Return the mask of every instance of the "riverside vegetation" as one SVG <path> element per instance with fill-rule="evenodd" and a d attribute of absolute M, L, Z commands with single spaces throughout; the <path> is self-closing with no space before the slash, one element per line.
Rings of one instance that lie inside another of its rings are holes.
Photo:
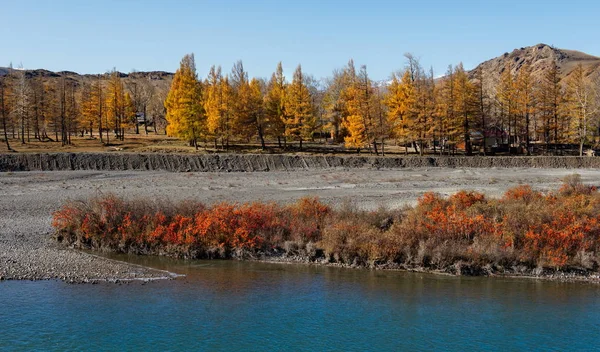
<path fill-rule="evenodd" d="M 598 272 L 600 260 L 600 195 L 595 187 L 582 184 L 576 175 L 567 178 L 559 190 L 545 194 L 524 185 L 508 190 L 501 199 L 490 199 L 478 192 L 462 191 L 446 198 L 434 193 L 425 193 L 415 206 L 394 210 L 362 211 L 348 204 L 335 208 L 322 203 L 317 198 L 304 198 L 292 205 L 279 205 L 274 203 L 218 204 L 209 206 L 198 202 L 183 202 L 179 204 L 159 204 L 146 200 L 124 200 L 112 195 L 94 198 L 87 201 L 69 201 L 53 214 L 53 225 L 56 230 L 55 239 L 63 244 L 81 249 L 190 258 L 285 259 L 307 262 L 334 263 L 357 266 L 433 270 L 457 274 L 484 275 L 497 273 L 514 274 L 540 274 L 560 271 L 593 274 Z"/>

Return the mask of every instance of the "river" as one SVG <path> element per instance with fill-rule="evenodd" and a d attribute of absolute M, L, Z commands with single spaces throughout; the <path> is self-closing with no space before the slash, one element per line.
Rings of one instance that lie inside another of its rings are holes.
<path fill-rule="evenodd" d="M 0 351 L 36 350 L 53 351 L 78 350 L 120 350 L 143 351 L 151 350 L 240 351 L 367 351 L 433 350 L 462 351 L 476 350 L 495 351 L 535 350 L 540 351 L 589 351 L 597 349 L 600 336 L 600 285 L 584 283 L 562 283 L 528 279 L 463 277 L 389 271 L 376 271 L 304 265 L 227 261 L 182 261 L 160 258 L 126 258 L 131 261 L 187 275 L 171 281 L 87 284 L 69 284 L 58 281 L 0 281 Z"/>

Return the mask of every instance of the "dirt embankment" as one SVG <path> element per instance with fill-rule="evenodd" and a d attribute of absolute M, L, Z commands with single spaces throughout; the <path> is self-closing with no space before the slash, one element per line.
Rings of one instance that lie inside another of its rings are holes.
<path fill-rule="evenodd" d="M 51 171 L 84 170 L 118 171 L 123 170 L 159 170 L 175 172 L 245 172 L 307 170 L 336 168 L 341 169 L 389 169 L 435 167 L 456 168 L 600 168 L 600 158 L 586 157 L 554 157 L 550 156 L 530 157 L 442 157 L 438 156 L 424 157 L 399 157 L 286 155 L 220 154 L 200 155 L 166 154 L 97 153 L 40 153 L 38 154 L 0 154 L 0 171 Z"/>

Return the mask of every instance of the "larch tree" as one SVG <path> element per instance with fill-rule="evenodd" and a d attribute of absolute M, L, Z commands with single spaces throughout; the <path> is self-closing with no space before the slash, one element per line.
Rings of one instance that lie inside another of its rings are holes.
<path fill-rule="evenodd" d="M 136 101 L 139 102 L 139 94 L 136 100 L 135 100 L 129 92 L 126 92 L 124 96 L 124 102 L 123 100 L 124 108 L 124 116 L 122 125 L 122 129 L 127 128 L 135 127 L 137 133 L 139 133 L 137 122 L 137 107 Z"/>
<path fill-rule="evenodd" d="M 514 78 L 511 71 L 510 65 L 507 63 L 500 75 L 500 81 L 497 87 L 497 97 L 500 104 L 500 112 L 501 126 L 503 130 L 506 122 L 507 125 L 509 150 L 512 143 L 512 137 L 515 133 L 515 126 L 512 122 L 515 114 L 515 101 L 516 103 Z"/>
<path fill-rule="evenodd" d="M 115 68 L 110 72 L 106 96 L 106 117 L 111 119 L 110 123 L 114 129 L 115 137 L 120 140 L 124 140 L 125 106 L 125 93 L 124 86 L 119 73 Z M 107 132 L 107 142 L 109 139 L 107 130 Z M 106 127 L 108 128 L 109 124 L 107 123 Z"/>
<path fill-rule="evenodd" d="M 145 135 L 148 135 L 148 126 L 150 122 L 148 117 L 149 107 L 153 99 L 155 98 L 157 89 L 153 86 L 150 78 L 146 78 L 145 80 L 141 81 L 138 88 L 140 91 L 139 100 L 137 103 L 137 112 L 142 114 L 144 129 Z"/>
<path fill-rule="evenodd" d="M 8 86 L 6 82 L 6 76 L 0 78 L 0 116 L 2 120 L 3 133 L 6 146 L 8 151 L 15 151 L 11 147 L 9 142 L 8 133 L 7 121 L 9 117 L 11 107 L 9 95 L 10 95 L 10 91 Z"/>
<path fill-rule="evenodd" d="M 534 92 L 533 81 L 531 75 L 531 68 L 528 64 L 524 64 L 520 69 L 515 80 L 516 111 L 520 118 L 523 131 L 521 132 L 524 136 L 526 145 L 526 154 L 530 155 L 531 148 L 530 143 L 531 138 L 530 133 L 531 128 L 530 128 L 534 102 L 533 98 Z"/>
<path fill-rule="evenodd" d="M 435 127 L 438 131 L 440 148 L 440 154 L 443 154 L 445 150 L 449 153 L 450 149 L 447 143 L 452 140 L 453 140 L 456 133 L 455 118 L 456 92 L 455 85 L 456 81 L 455 76 L 455 71 L 452 65 L 450 65 L 447 70 L 446 75 L 441 79 L 440 98 L 438 101 L 437 116 L 437 122 L 435 123 Z"/>
<path fill-rule="evenodd" d="M 414 89 L 414 124 L 412 129 L 413 139 L 413 145 L 417 151 L 417 145 L 419 154 L 423 156 L 425 142 L 432 131 L 433 127 L 431 123 L 433 119 L 431 105 L 432 97 L 431 81 L 426 75 L 418 59 L 409 53 L 405 53 L 407 63 L 406 67 L 409 72 Z"/>
<path fill-rule="evenodd" d="M 226 75 L 221 78 L 220 84 L 219 94 L 220 107 L 222 116 L 221 121 L 221 129 L 223 132 L 224 142 L 227 149 L 229 146 L 230 140 L 232 133 L 232 128 L 233 120 L 232 116 L 234 96 L 233 95 L 233 90 L 229 80 L 229 77 Z M 223 139 L 222 144 L 223 146 Z"/>
<path fill-rule="evenodd" d="M 341 142 L 347 134 L 347 132 L 343 125 L 344 115 L 345 117 L 344 98 L 342 94 L 349 85 L 351 80 L 351 72 L 354 72 L 354 64 L 351 59 L 347 67 L 352 67 L 351 71 L 347 68 L 341 70 L 335 69 L 331 78 L 327 79 L 326 84 L 325 93 L 323 101 L 326 121 L 325 126 L 330 132 L 332 139 L 336 142 Z"/>
<path fill-rule="evenodd" d="M 265 85 L 264 81 L 254 78 L 250 81 L 249 88 L 249 94 L 250 98 L 249 101 L 251 114 L 249 122 L 255 129 L 260 141 L 262 150 L 266 150 L 265 139 L 264 137 L 265 133 L 266 119 L 264 105 L 264 97 Z"/>
<path fill-rule="evenodd" d="M 579 143 L 579 155 L 583 156 L 583 148 L 586 141 L 589 136 L 591 124 L 591 118 L 594 112 L 592 87 L 589 81 L 586 77 L 586 74 L 582 64 L 578 64 L 568 78 L 567 82 L 567 86 L 569 101 L 569 105 L 573 120 L 572 130 L 574 139 Z"/>
<path fill-rule="evenodd" d="M 414 126 L 416 122 L 416 118 L 415 107 L 416 103 L 415 88 L 412 79 L 410 70 L 407 68 L 399 79 L 398 74 L 392 74 L 392 79 L 388 89 L 388 93 L 385 99 L 385 104 L 388 109 L 388 119 L 392 132 L 397 139 L 400 139 L 405 146 L 405 153 L 408 152 L 406 145 L 410 142 L 414 142 L 415 137 L 414 130 Z"/>
<path fill-rule="evenodd" d="M 387 121 L 386 110 L 384 102 L 385 98 L 385 93 L 386 87 L 385 83 L 379 83 L 374 86 L 374 93 L 371 97 L 371 104 L 373 107 L 373 116 L 376 126 L 376 133 L 379 138 L 379 142 L 381 146 L 381 154 L 385 156 L 385 140 L 389 135 L 389 125 Z"/>
<path fill-rule="evenodd" d="M 372 82 L 368 76 L 366 66 L 361 66 L 358 74 L 354 76 L 350 76 L 354 71 L 349 72 L 348 78 L 349 82 L 342 92 L 345 110 L 343 125 L 348 132 L 348 136 L 344 138 L 346 147 L 351 148 L 356 148 L 358 153 L 362 147 L 373 145 L 376 153 L 378 154 L 376 143 L 377 133 L 374 122 L 373 107 L 373 101 L 374 92 Z"/>
<path fill-rule="evenodd" d="M 548 68 L 544 72 L 538 93 L 539 106 L 539 110 L 542 118 L 543 132 L 544 137 L 547 148 L 551 140 L 556 146 L 562 139 L 564 132 L 561 127 L 565 125 L 562 121 L 563 117 L 561 113 L 563 104 L 563 98 L 559 68 L 555 59 Z"/>
<path fill-rule="evenodd" d="M 218 146 L 218 140 L 221 139 L 222 145 L 224 145 L 223 141 L 225 137 L 226 130 L 224 122 L 225 118 L 222 91 L 222 79 L 223 79 L 220 66 L 218 67 L 212 66 L 206 79 L 204 92 L 204 108 L 207 120 L 207 127 L 208 133 L 214 138 L 215 150 Z"/>
<path fill-rule="evenodd" d="M 477 101 L 477 107 L 476 109 L 479 115 L 479 130 L 481 131 L 482 141 L 481 152 L 486 156 L 486 149 L 487 131 L 488 127 L 486 121 L 488 110 L 487 95 L 485 90 L 483 66 L 480 65 L 476 70 L 475 73 L 474 87 Z"/>
<path fill-rule="evenodd" d="M 93 137 L 93 127 L 96 120 L 96 115 L 94 111 L 95 106 L 94 106 L 91 98 L 92 96 L 92 89 L 91 84 L 87 83 L 83 83 L 81 90 L 82 90 L 82 96 L 80 104 L 80 113 L 82 126 L 89 129 L 90 137 Z"/>
<path fill-rule="evenodd" d="M 198 139 L 206 134 L 206 118 L 202 104 L 202 94 L 201 85 L 197 77 L 195 62 L 193 54 L 187 54 L 181 61 L 179 69 L 175 73 L 172 83 L 165 102 L 167 126 L 167 134 L 169 135 L 187 139 L 191 145 L 198 149 Z"/>
<path fill-rule="evenodd" d="M 100 142 L 104 144 L 103 135 L 103 120 L 106 113 L 105 104 L 105 92 L 103 86 L 102 87 L 101 75 L 97 75 L 99 76 L 95 79 L 94 79 L 91 85 L 91 95 L 89 99 L 89 110 L 91 120 L 95 116 L 97 124 L 98 132 L 100 138 Z M 104 128 L 109 128 L 106 124 Z"/>
<path fill-rule="evenodd" d="M 251 102 L 252 97 L 251 96 L 248 73 L 244 69 L 242 61 L 238 60 L 234 65 L 231 72 L 230 79 L 233 99 L 231 101 L 232 115 L 233 119 L 232 124 L 235 135 L 250 141 L 255 132 L 254 126 L 249 123 L 252 119 Z"/>
<path fill-rule="evenodd" d="M 341 92 L 341 96 L 343 103 L 342 127 L 347 131 L 347 136 L 344 137 L 344 143 L 347 148 L 355 148 L 359 154 L 360 153 L 360 149 L 368 143 L 367 130 L 361 109 L 361 93 L 359 81 L 352 62 L 351 60 L 347 72 L 347 84 Z"/>
<path fill-rule="evenodd" d="M 455 106 L 456 110 L 456 115 L 459 120 L 456 125 L 462 125 L 462 134 L 466 155 L 472 155 L 472 146 L 470 137 L 472 121 L 477 112 L 475 108 L 476 100 L 475 89 L 472 82 L 469 79 L 461 63 L 455 68 L 455 76 L 456 102 Z"/>
<path fill-rule="evenodd" d="M 23 70 L 19 70 L 16 74 L 16 82 L 14 90 L 15 105 L 13 111 L 16 116 L 16 118 L 19 122 L 19 132 L 21 143 L 26 145 L 26 133 L 28 130 L 29 116 L 31 101 L 30 103 L 31 95 L 31 88 Z"/>
<path fill-rule="evenodd" d="M 267 123 L 267 134 L 277 138 L 279 147 L 282 147 L 281 139 L 285 134 L 285 125 L 284 121 L 285 117 L 285 100 L 286 82 L 281 62 L 279 62 L 275 71 L 272 75 L 267 87 L 267 91 L 265 97 L 265 116 Z"/>
<path fill-rule="evenodd" d="M 302 150 L 303 140 L 311 137 L 315 124 L 313 113 L 312 101 L 309 90 L 304 81 L 301 65 L 298 65 L 294 73 L 292 82 L 287 86 L 285 104 L 286 108 L 285 121 L 285 136 L 299 141 L 300 150 Z"/>
<path fill-rule="evenodd" d="M 41 141 L 42 129 L 43 124 L 41 110 L 42 112 L 43 100 L 44 100 L 43 83 L 40 78 L 35 78 L 31 80 L 31 94 L 32 104 L 31 119 L 30 119 L 34 135 L 34 139 Z M 28 134 L 28 141 L 29 139 L 29 132 Z"/>

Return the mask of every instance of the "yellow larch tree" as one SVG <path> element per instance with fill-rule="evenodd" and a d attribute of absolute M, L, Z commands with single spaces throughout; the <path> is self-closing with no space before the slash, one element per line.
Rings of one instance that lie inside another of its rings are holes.
<path fill-rule="evenodd" d="M 231 106 L 233 119 L 232 124 L 236 137 L 244 139 L 249 143 L 256 130 L 251 123 L 253 117 L 250 84 L 248 74 L 244 69 L 242 61 L 240 60 L 235 63 L 232 69 L 230 79 L 231 79 L 232 95 L 233 97 Z"/>
<path fill-rule="evenodd" d="M 450 147 L 449 142 L 454 140 L 454 136 L 457 135 L 456 126 L 453 125 L 455 121 L 455 109 L 456 97 L 454 67 L 450 64 L 445 75 L 441 79 L 439 91 L 439 98 L 437 102 L 436 113 L 437 119 L 434 123 L 440 149 L 440 154 L 444 154 L 444 152 L 450 153 Z"/>
<path fill-rule="evenodd" d="M 472 153 L 472 146 L 470 136 L 472 123 L 477 114 L 476 104 L 477 100 L 475 87 L 468 77 L 463 67 L 462 62 L 456 67 L 454 76 L 455 82 L 455 95 L 456 99 L 455 108 L 456 116 L 457 120 L 455 124 L 462 126 L 462 132 L 465 154 L 470 156 Z"/>
<path fill-rule="evenodd" d="M 267 90 L 265 98 L 265 116 L 267 124 L 267 134 L 277 138 L 279 147 L 282 147 L 281 142 L 282 138 L 285 134 L 285 125 L 284 121 L 285 117 L 285 99 L 286 83 L 281 61 L 279 62 L 276 70 L 273 74 L 267 86 Z"/>
<path fill-rule="evenodd" d="M 109 134 L 108 129 L 113 128 L 116 138 L 122 140 L 124 139 L 124 132 L 123 121 L 125 113 L 125 107 L 124 100 L 125 96 L 124 91 L 124 86 L 119 73 L 115 68 L 110 72 L 107 90 L 105 98 L 106 115 L 105 124 L 105 128 L 107 128 L 107 143 L 109 143 Z"/>
<path fill-rule="evenodd" d="M 301 65 L 298 65 L 294 73 L 292 83 L 287 86 L 285 104 L 286 109 L 284 121 L 285 125 L 285 136 L 299 141 L 299 147 L 302 149 L 303 140 L 310 138 L 315 127 L 315 118 L 314 120 L 312 101 L 309 90 L 304 81 Z"/>
<path fill-rule="evenodd" d="M 165 101 L 167 128 L 167 134 L 188 140 L 191 145 L 198 149 L 198 139 L 206 135 L 207 130 L 206 125 L 206 118 L 203 107 L 202 100 L 202 88 L 197 76 L 195 62 L 193 54 L 188 54 L 181 60 L 179 69 L 175 73 L 169 92 Z"/>
<path fill-rule="evenodd" d="M 82 91 L 80 109 L 80 113 L 82 121 L 82 125 L 88 129 L 89 127 L 90 137 L 93 137 L 93 131 L 94 125 L 98 122 L 96 109 L 97 107 L 93 99 L 93 89 L 92 84 L 84 83 L 82 87 Z"/>
<path fill-rule="evenodd" d="M 262 150 L 266 149 L 264 134 L 265 134 L 266 119 L 264 105 L 265 101 L 264 97 L 265 85 L 264 81 L 254 78 L 250 81 L 249 88 L 249 93 L 250 97 L 249 101 L 251 112 L 252 110 L 250 123 L 255 129 L 260 141 Z"/>
<path fill-rule="evenodd" d="M 414 132 L 414 127 L 416 118 L 415 109 L 416 98 L 415 97 L 415 89 L 411 77 L 410 71 L 406 69 L 399 80 L 398 74 L 392 74 L 392 79 L 388 88 L 388 92 L 385 98 L 385 104 L 388 109 L 388 119 L 393 135 L 405 145 L 405 152 L 409 151 L 406 146 L 409 142 L 414 142 L 415 137 Z"/>
<path fill-rule="evenodd" d="M 94 114 L 97 122 L 98 131 L 101 143 L 103 143 L 103 120 L 106 113 L 104 97 L 105 97 L 105 93 L 102 84 L 100 75 L 91 83 L 91 95 L 89 99 L 90 109 L 89 113 Z M 104 128 L 108 128 L 106 125 Z"/>
<path fill-rule="evenodd" d="M 228 127 L 226 123 L 226 104 L 224 104 L 224 92 L 223 77 L 221 71 L 221 67 L 212 66 L 205 83 L 204 96 L 204 108 L 206 115 L 208 132 L 214 139 L 215 148 L 218 148 L 218 139 L 222 140 L 220 145 L 225 146 L 224 140 L 226 139 L 228 131 Z"/>
<path fill-rule="evenodd" d="M 377 152 L 376 144 L 377 132 L 374 125 L 373 104 L 372 100 L 374 95 L 374 91 L 372 83 L 367 74 L 366 66 L 361 66 L 359 73 L 352 77 L 353 70 L 350 70 L 348 76 L 349 83 L 342 91 L 342 96 L 345 112 L 342 124 L 349 133 L 344 139 L 346 147 L 351 148 L 356 148 L 358 153 L 364 147 L 372 144 Z"/>
<path fill-rule="evenodd" d="M 342 142 L 348 133 L 343 123 L 347 113 L 343 93 L 350 85 L 356 77 L 353 59 L 349 61 L 347 65 L 344 69 L 339 70 L 337 69 L 333 71 L 333 76 L 326 81 L 326 88 L 323 100 L 326 121 L 325 128 L 329 130 L 332 139 L 336 142 Z"/>

